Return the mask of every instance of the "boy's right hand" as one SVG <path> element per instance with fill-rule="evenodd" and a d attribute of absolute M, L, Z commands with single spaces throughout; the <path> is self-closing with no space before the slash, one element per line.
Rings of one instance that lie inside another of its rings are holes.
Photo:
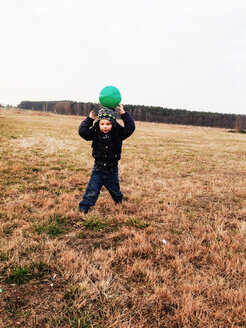
<path fill-rule="evenodd" d="M 92 110 L 89 115 L 90 118 L 94 120 L 97 118 L 96 114 L 94 110 Z"/>

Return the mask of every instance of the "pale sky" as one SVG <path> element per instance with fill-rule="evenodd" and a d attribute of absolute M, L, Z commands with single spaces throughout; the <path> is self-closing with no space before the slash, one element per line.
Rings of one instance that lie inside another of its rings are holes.
<path fill-rule="evenodd" d="M 122 103 L 158 106 L 191 110 L 246 114 L 246 0 L 240 0 L 21 0 L 0 0 L 0 103 L 16 105 L 23 100 L 39 101 L 43 100 L 68 100 L 99 103 L 98 97 L 101 89 L 108 85 L 114 85 L 122 92 Z"/>

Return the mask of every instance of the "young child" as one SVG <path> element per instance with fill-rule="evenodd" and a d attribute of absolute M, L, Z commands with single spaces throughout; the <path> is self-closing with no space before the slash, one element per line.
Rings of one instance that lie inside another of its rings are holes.
<path fill-rule="evenodd" d="M 123 195 L 120 189 L 118 174 L 118 162 L 121 157 L 122 142 L 134 132 L 135 128 L 135 124 L 131 116 L 128 112 L 125 112 L 122 103 L 117 108 L 124 123 L 124 127 L 119 124 L 116 120 L 116 113 L 114 109 L 108 108 L 102 108 L 98 113 L 98 121 L 93 125 L 94 120 L 97 118 L 94 110 L 90 112 L 89 116 L 79 125 L 79 135 L 87 141 L 92 140 L 92 155 L 95 159 L 95 161 L 88 186 L 79 205 L 79 210 L 85 214 L 89 211 L 90 207 L 94 206 L 99 196 L 100 191 L 103 185 L 107 188 L 115 203 L 121 203 L 122 201 Z"/>

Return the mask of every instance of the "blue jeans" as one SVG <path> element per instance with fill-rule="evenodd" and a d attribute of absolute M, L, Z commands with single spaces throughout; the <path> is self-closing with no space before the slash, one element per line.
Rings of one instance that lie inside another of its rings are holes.
<path fill-rule="evenodd" d="M 92 205 L 94 206 L 99 196 L 102 186 L 106 187 L 114 201 L 118 203 L 122 201 L 123 195 L 120 189 L 118 174 L 118 166 L 111 169 L 105 169 L 101 168 L 94 164 L 89 183 L 85 192 L 82 200 L 79 204 L 79 208 L 81 212 L 87 213 Z"/>

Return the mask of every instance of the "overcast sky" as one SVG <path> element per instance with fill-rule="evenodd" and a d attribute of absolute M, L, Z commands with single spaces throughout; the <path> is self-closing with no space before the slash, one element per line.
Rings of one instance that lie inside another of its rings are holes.
<path fill-rule="evenodd" d="M 23 100 L 65 100 L 98 102 L 98 96 L 102 88 L 108 85 L 113 85 L 119 88 L 122 94 L 122 103 L 158 106 L 191 110 L 246 114 L 246 0 L 240 0 L 23 0 L 0 0 L 0 103 L 16 105 Z"/>

